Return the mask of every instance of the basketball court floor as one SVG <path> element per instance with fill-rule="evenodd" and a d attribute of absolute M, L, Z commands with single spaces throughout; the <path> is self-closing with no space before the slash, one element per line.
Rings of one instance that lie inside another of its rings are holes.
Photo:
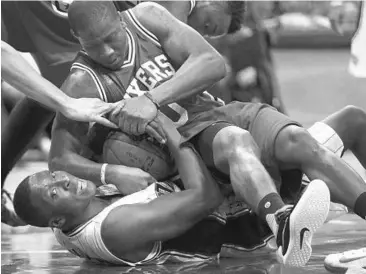
<path fill-rule="evenodd" d="M 208 264 L 178 265 L 168 265 L 130 268 L 126 267 L 110 267 L 91 264 L 73 256 L 59 246 L 49 229 L 39 229 L 27 227 L 21 228 L 11 228 L 2 224 L 1 235 L 1 273 L 34 273 L 38 274 L 79 273 L 94 273 L 98 274 L 123 273 L 211 273 L 282 274 L 323 273 L 328 273 L 323 266 L 323 262 L 326 255 L 345 250 L 366 247 L 366 222 L 361 220 L 357 216 L 348 214 L 326 224 L 317 232 L 313 240 L 313 255 L 305 268 L 285 268 L 276 263 L 276 258 L 269 256 L 248 256 L 242 259 L 222 259 L 218 262 Z M 278 74 L 285 103 L 291 116 L 307 126 L 346 105 L 352 104 L 366 109 L 366 80 L 357 80 L 348 75 L 346 71 L 346 65 L 348 61 L 348 50 L 321 50 L 316 51 L 296 50 L 291 51 L 287 50 L 276 51 L 274 56 L 278 67 Z M 16 186 L 25 176 L 47 168 L 45 163 L 37 162 L 35 163 L 22 163 L 15 168 L 8 178 L 5 186 L 10 192 L 14 192 Z M 366 178 L 364 169 L 359 166 L 355 168 Z M 352 157 L 347 156 L 347 161 L 351 163 L 355 161 Z M 362 270 L 353 273 L 366 273 Z"/>

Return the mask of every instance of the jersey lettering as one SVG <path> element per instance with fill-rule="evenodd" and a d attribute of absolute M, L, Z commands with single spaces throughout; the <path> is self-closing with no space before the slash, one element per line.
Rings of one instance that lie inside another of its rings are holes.
<path fill-rule="evenodd" d="M 171 64 L 169 62 L 164 54 L 163 54 L 156 57 L 155 58 L 156 63 L 157 63 L 160 68 L 165 69 L 164 72 L 167 76 L 168 77 L 172 77 L 175 73 L 175 71 Z"/>
<path fill-rule="evenodd" d="M 144 92 L 149 91 L 155 88 L 155 87 L 172 78 L 175 73 L 174 69 L 164 54 L 156 56 L 153 60 L 149 60 L 142 64 L 135 74 L 135 76 L 130 83 L 124 96 L 124 99 L 132 98 L 134 97 L 143 95 Z M 188 114 L 187 110 L 177 103 L 173 103 L 161 108 L 162 112 L 173 121 L 176 127 L 179 127 L 185 124 L 188 120 Z"/>

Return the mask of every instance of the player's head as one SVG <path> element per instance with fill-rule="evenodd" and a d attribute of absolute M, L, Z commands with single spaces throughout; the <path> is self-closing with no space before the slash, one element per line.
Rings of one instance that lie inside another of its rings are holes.
<path fill-rule="evenodd" d="M 244 13 L 246 5 L 245 1 L 223 1 L 205 0 L 203 1 L 197 1 L 196 5 L 188 19 L 189 25 L 195 29 L 204 36 L 215 37 L 221 36 L 229 33 L 233 33 L 240 29 L 244 17 Z"/>
<path fill-rule="evenodd" d="M 103 66 L 113 70 L 118 69 L 122 66 L 127 48 L 127 40 L 125 26 L 117 10 L 112 1 L 74 1 L 70 6 L 68 10 L 68 17 L 71 28 L 74 34 L 78 39 L 82 47 L 93 60 Z"/>
<path fill-rule="evenodd" d="M 84 213 L 95 193 L 96 189 L 94 184 L 88 181 L 83 180 L 64 172 L 58 172 L 42 171 L 29 176 L 22 181 L 16 190 L 14 197 L 14 208 L 19 217 L 28 224 L 40 227 L 56 227 L 61 228 L 67 223 L 75 220 Z"/>

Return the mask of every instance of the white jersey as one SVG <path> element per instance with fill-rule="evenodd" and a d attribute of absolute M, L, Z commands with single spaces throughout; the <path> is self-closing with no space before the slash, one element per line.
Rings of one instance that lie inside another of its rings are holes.
<path fill-rule="evenodd" d="M 132 266 L 146 264 L 159 264 L 167 262 L 185 262 L 204 261 L 218 258 L 218 254 L 213 254 L 216 256 L 208 256 L 194 252 L 180 252 L 179 244 L 166 244 L 166 242 L 156 241 L 150 253 L 143 260 L 136 262 L 131 262 L 117 257 L 108 250 L 103 241 L 101 234 L 101 229 L 103 222 L 111 211 L 117 207 L 129 204 L 147 203 L 162 195 L 180 191 L 179 187 L 172 183 L 166 182 L 164 183 L 155 183 L 143 190 L 138 192 L 121 198 L 107 207 L 94 217 L 87 222 L 81 225 L 69 233 L 64 233 L 59 229 L 53 229 L 54 233 L 58 242 L 71 253 L 79 257 L 88 259 L 100 263 L 105 263 Z M 225 219 L 219 213 L 214 213 L 209 215 L 223 225 L 225 224 Z M 212 221 L 207 225 L 207 229 L 212 228 Z"/>
<path fill-rule="evenodd" d="M 361 8 L 359 21 L 357 30 L 352 40 L 351 47 L 351 58 L 349 66 L 349 71 L 353 76 L 358 77 L 366 78 L 366 4 L 363 0 L 361 3 Z"/>

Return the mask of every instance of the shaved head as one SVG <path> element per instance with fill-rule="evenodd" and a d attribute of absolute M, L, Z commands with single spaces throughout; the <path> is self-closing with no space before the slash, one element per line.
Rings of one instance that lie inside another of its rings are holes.
<path fill-rule="evenodd" d="M 95 185 L 91 182 L 80 179 L 65 172 L 59 171 L 51 172 L 47 170 L 39 172 L 27 177 L 20 183 L 15 192 L 14 199 L 14 208 L 18 216 L 27 223 L 34 226 L 45 227 L 49 226 L 52 219 L 61 217 L 69 220 L 83 215 L 85 209 L 89 204 L 95 193 Z"/>
<path fill-rule="evenodd" d="M 70 25 L 73 31 L 78 35 L 81 33 L 87 34 L 92 33 L 96 25 L 105 23 L 105 21 L 118 19 L 119 17 L 117 10 L 114 5 L 112 1 L 73 1 L 68 10 L 68 17 Z"/>
<path fill-rule="evenodd" d="M 42 227 L 48 226 L 48 222 L 50 215 L 47 211 L 38 206 L 34 203 L 33 198 L 36 193 L 44 182 L 44 177 L 50 172 L 44 171 L 27 177 L 20 183 L 15 193 L 14 198 L 14 208 L 18 216 L 24 221 L 28 224 L 35 226 Z"/>

